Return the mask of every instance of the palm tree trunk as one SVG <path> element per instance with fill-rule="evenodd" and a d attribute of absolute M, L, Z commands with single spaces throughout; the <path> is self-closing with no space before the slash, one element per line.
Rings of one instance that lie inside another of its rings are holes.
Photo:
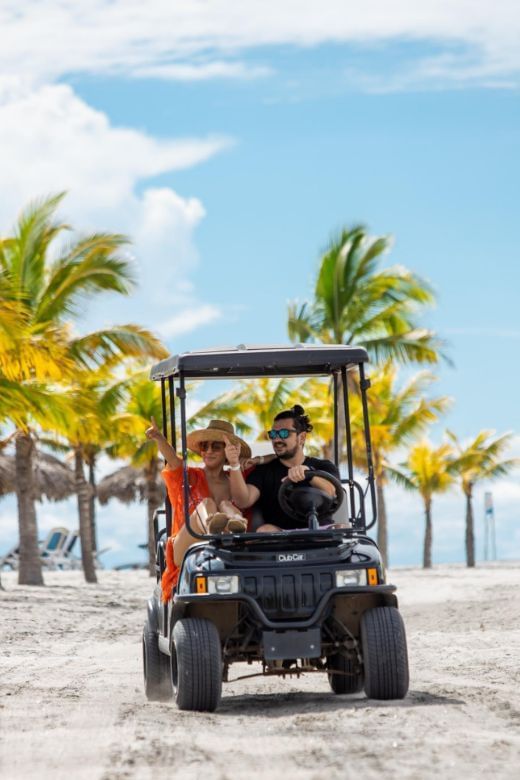
<path fill-rule="evenodd" d="M 89 476 L 89 485 L 91 491 L 89 501 L 89 511 L 91 530 L 92 549 L 94 553 L 98 550 L 97 541 L 96 514 L 96 492 L 95 469 L 95 456 L 92 456 L 89 460 L 88 464 Z"/>
<path fill-rule="evenodd" d="M 382 474 L 376 482 L 377 512 L 377 544 L 383 559 L 385 566 L 389 567 L 388 546 L 387 523 L 386 505 L 385 503 Z"/>
<path fill-rule="evenodd" d="M 425 500 L 425 533 L 424 540 L 423 563 L 423 568 L 432 568 L 432 532 L 431 509 L 431 500 Z"/>
<path fill-rule="evenodd" d="M 19 432 L 16 438 L 15 445 L 16 480 L 16 490 L 18 509 L 20 556 L 18 579 L 19 585 L 29 585 L 40 586 L 44 584 L 42 572 L 42 566 L 39 552 L 37 522 L 34 499 L 33 474 L 34 441 L 28 432 Z"/>
<path fill-rule="evenodd" d="M 474 530 L 474 523 L 472 503 L 472 490 L 471 486 L 466 494 L 466 526 L 465 537 L 466 555 L 467 567 L 475 567 L 475 553 Z"/>
<path fill-rule="evenodd" d="M 78 507 L 82 562 L 83 569 L 86 582 L 91 583 L 97 583 L 97 579 L 92 548 L 91 521 L 89 509 L 90 495 L 90 487 L 85 478 L 83 464 L 83 459 L 80 449 L 75 449 L 75 478 Z"/>

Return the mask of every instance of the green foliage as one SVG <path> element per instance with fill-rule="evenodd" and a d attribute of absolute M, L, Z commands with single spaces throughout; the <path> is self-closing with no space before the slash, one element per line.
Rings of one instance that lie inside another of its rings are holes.
<path fill-rule="evenodd" d="M 390 247 L 389 237 L 371 238 L 361 225 L 344 231 L 331 243 L 321 259 L 312 303 L 290 304 L 288 314 L 288 333 L 292 341 L 353 344 L 365 347 L 374 361 L 392 359 L 400 362 L 437 363 L 443 344 L 432 331 L 418 327 L 417 316 L 423 306 L 434 302 L 434 295 L 427 282 L 401 266 L 378 270 L 381 257 Z"/>
<path fill-rule="evenodd" d="M 443 444 L 436 448 L 427 441 L 422 441 L 412 446 L 407 459 L 399 468 L 388 467 L 388 471 L 396 483 L 408 490 L 418 491 L 427 505 L 431 502 L 432 496 L 437 493 L 442 493 L 448 490 L 453 483 L 453 476 L 451 470 L 453 459 L 453 450 L 448 444 Z"/>
<path fill-rule="evenodd" d="M 483 430 L 478 433 L 474 440 L 464 447 L 453 432 L 448 431 L 448 435 L 454 446 L 456 454 L 451 465 L 451 471 L 460 478 L 463 490 L 466 495 L 471 496 L 473 487 L 478 482 L 484 480 L 491 480 L 508 475 L 513 469 L 520 465 L 520 458 L 503 458 L 504 454 L 511 445 L 513 434 L 507 433 L 494 438 L 494 431 Z"/>

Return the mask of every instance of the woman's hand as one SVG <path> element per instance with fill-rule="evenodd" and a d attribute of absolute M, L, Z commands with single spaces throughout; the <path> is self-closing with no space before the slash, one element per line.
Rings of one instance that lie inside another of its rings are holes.
<path fill-rule="evenodd" d="M 174 449 L 170 444 L 167 439 L 159 429 L 153 416 L 151 418 L 151 426 L 145 430 L 146 439 L 157 443 L 157 447 L 159 451 L 164 458 L 167 464 L 171 469 L 175 469 L 182 465 L 182 460 L 177 455 Z"/>
<path fill-rule="evenodd" d="M 162 433 L 159 429 L 157 425 L 154 417 L 152 415 L 151 420 L 151 426 L 145 430 L 145 435 L 148 440 L 161 440 L 165 438 Z"/>
<path fill-rule="evenodd" d="M 240 444 L 234 444 L 230 441 L 228 437 L 224 435 L 225 449 L 225 453 L 229 466 L 234 467 L 240 464 Z"/>

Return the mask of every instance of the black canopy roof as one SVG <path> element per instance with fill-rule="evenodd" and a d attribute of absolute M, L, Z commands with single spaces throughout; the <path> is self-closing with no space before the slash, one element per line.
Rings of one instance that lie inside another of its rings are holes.
<path fill-rule="evenodd" d="M 260 376 L 280 377 L 293 376 L 326 375 L 345 366 L 366 362 L 368 358 L 365 348 L 342 345 L 301 345 L 261 346 L 251 346 L 223 347 L 207 350 L 182 353 L 163 360 L 151 368 L 151 379 L 158 380 L 183 373 L 186 378 L 208 379 L 213 378 L 242 378 Z"/>

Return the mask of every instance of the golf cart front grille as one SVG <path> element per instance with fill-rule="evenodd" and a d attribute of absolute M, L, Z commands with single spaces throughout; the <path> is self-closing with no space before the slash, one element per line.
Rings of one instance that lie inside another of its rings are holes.
<path fill-rule="evenodd" d="M 254 598 L 267 617 L 272 620 L 303 619 L 311 616 L 323 594 L 330 591 L 335 585 L 333 571 L 321 571 L 311 572 L 307 571 L 295 571 L 276 574 L 250 573 L 243 577 L 242 584 L 244 593 Z"/>

